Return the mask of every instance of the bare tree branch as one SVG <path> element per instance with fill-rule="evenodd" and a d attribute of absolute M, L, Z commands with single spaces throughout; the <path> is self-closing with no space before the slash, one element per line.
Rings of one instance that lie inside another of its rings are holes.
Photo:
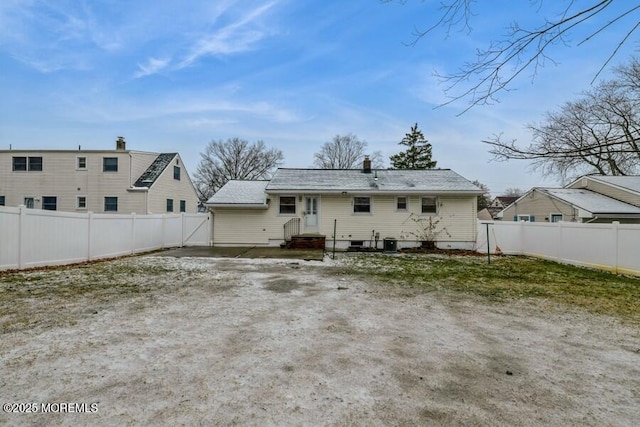
<path fill-rule="evenodd" d="M 602 71 L 636 32 L 640 26 L 640 19 L 635 21 L 630 27 L 621 31 L 618 26 L 623 24 L 623 19 L 640 13 L 640 4 L 629 2 L 623 10 L 612 9 L 613 0 L 592 0 L 590 4 L 569 0 L 565 0 L 563 12 L 552 18 L 542 16 L 544 23 L 533 29 L 522 28 L 517 22 L 512 23 L 506 36 L 502 39 L 492 41 L 487 48 L 476 51 L 476 61 L 465 62 L 458 71 L 448 74 L 436 74 L 446 86 L 444 90 L 450 99 L 439 106 L 444 106 L 463 99 L 467 100 L 467 106 L 459 115 L 478 105 L 490 104 L 497 101 L 500 94 L 509 90 L 515 79 L 527 70 L 531 70 L 531 79 L 535 78 L 539 68 L 544 66 L 547 61 L 555 63 L 547 53 L 552 45 L 563 44 L 568 46 L 567 37 L 579 27 L 584 28 L 593 23 L 595 17 L 604 17 L 606 22 L 600 24 L 579 42 L 578 46 L 586 43 L 606 31 L 620 31 L 622 36 L 594 78 L 598 78 Z M 472 32 L 470 22 L 474 14 L 472 7 L 474 0 L 451 0 L 441 3 L 441 12 L 438 19 L 424 30 L 413 30 L 414 40 L 407 45 L 414 46 L 423 38 L 433 33 L 439 28 L 444 28 L 446 39 L 452 30 L 461 27 L 462 31 Z M 534 1 L 538 8 L 535 12 L 540 16 L 543 12 L 543 1 Z M 555 1 L 546 3 L 555 6 L 562 3 Z M 606 20 L 608 11 L 614 14 Z M 380 0 L 384 3 L 389 3 L 394 0 Z M 458 89 L 462 89 L 457 93 L 453 92 Z"/>
<path fill-rule="evenodd" d="M 507 141 L 503 140 L 502 135 L 495 135 L 483 141 L 491 146 L 490 151 L 495 160 L 531 160 L 534 168 L 541 171 L 544 175 L 560 177 L 562 181 L 570 180 L 580 175 L 594 173 L 609 175 L 626 175 L 640 172 L 640 63 L 634 59 L 629 65 L 616 69 L 616 79 L 599 84 L 594 89 L 584 92 L 579 100 L 565 103 L 559 111 L 547 113 L 542 124 L 529 124 L 528 128 L 532 135 L 532 142 L 526 146 L 519 146 L 515 140 Z"/>
<path fill-rule="evenodd" d="M 227 182 L 232 179 L 247 180 L 267 179 L 275 169 L 281 164 L 284 157 L 282 152 L 277 149 L 267 149 L 262 140 L 250 145 L 248 141 L 237 138 L 233 138 L 226 141 L 211 141 L 206 147 L 204 152 L 200 154 L 201 160 L 194 175 L 196 188 L 202 200 L 207 200 Z"/>
<path fill-rule="evenodd" d="M 314 154 L 314 165 L 321 169 L 355 169 L 361 167 L 365 155 L 369 155 L 373 168 L 380 168 L 384 167 L 383 160 L 381 152 L 377 151 L 371 153 L 367 153 L 368 142 L 359 140 L 358 137 L 352 134 L 346 135 L 338 135 L 334 136 L 331 142 L 327 142 L 322 146 L 320 151 Z"/>

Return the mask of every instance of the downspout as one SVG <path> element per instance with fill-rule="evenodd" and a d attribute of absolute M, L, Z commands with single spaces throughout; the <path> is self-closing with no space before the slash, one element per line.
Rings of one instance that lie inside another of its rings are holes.
<path fill-rule="evenodd" d="M 596 216 L 594 217 L 588 221 L 584 222 L 585 223 L 590 223 L 594 221 L 600 219 L 598 218 L 600 217 Z"/>

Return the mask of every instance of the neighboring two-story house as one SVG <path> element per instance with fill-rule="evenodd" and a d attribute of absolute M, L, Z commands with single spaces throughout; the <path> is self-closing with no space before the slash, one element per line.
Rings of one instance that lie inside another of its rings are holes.
<path fill-rule="evenodd" d="M 640 176 L 584 176 L 562 188 L 533 188 L 498 214 L 505 221 L 555 222 L 560 221 L 601 223 L 606 222 L 618 221 L 622 223 L 640 223 Z"/>
<path fill-rule="evenodd" d="M 483 191 L 470 182 L 449 169 L 418 170 L 372 169 L 368 158 L 361 169 L 341 170 L 313 169 L 278 169 L 270 181 L 229 181 L 206 204 L 213 213 L 213 246 L 262 245 L 279 245 L 294 235 L 321 236 L 330 248 L 335 243 L 337 248 L 381 246 L 384 239 L 396 238 L 398 247 L 415 246 L 429 240 L 435 242 L 439 248 L 470 249 L 475 246 L 477 227 L 477 197 Z"/>
<path fill-rule="evenodd" d="M 140 214 L 178 212 L 196 213 L 198 206 L 198 198 L 193 184 L 178 153 L 157 153 L 127 150 L 124 138 L 120 137 L 116 142 L 115 150 L 59 150 L 0 150 L 0 205 L 11 206 L 24 205 L 28 208 L 77 212 L 116 213 L 136 213 Z"/>

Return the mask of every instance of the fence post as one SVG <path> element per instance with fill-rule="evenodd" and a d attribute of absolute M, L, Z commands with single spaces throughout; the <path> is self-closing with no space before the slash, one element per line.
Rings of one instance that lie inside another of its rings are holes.
<path fill-rule="evenodd" d="M 613 264 L 614 273 L 618 274 L 619 260 L 619 228 L 620 221 L 612 221 L 613 242 L 614 246 L 614 259 Z"/>
<path fill-rule="evenodd" d="M 132 213 L 131 214 L 132 221 L 131 232 L 131 254 L 135 254 L 136 245 L 135 244 L 136 238 L 135 240 L 136 230 L 136 213 L 134 212 Z"/>
<path fill-rule="evenodd" d="M 563 235 L 563 231 L 562 222 L 564 221 L 558 221 L 557 224 L 558 229 L 557 234 L 557 238 L 556 247 L 557 251 L 556 256 L 558 262 L 561 262 L 563 258 L 562 255 Z"/>
<path fill-rule="evenodd" d="M 165 233 L 166 221 L 166 214 L 162 214 L 161 220 L 162 220 L 161 224 L 162 234 L 162 238 L 161 249 L 164 249 L 165 247 L 166 231 Z"/>
<path fill-rule="evenodd" d="M 87 236 L 88 234 L 87 249 L 87 260 L 90 261 L 92 260 L 92 242 L 93 238 L 92 235 L 93 223 L 94 219 L 93 216 L 93 212 L 89 211 L 91 212 L 88 212 L 88 231 Z"/>
<path fill-rule="evenodd" d="M 22 205 L 18 207 L 20 208 L 19 217 L 18 244 L 18 268 L 20 269 L 24 268 L 25 259 L 26 243 L 25 228 L 26 230 L 26 214 L 27 216 L 26 206 Z"/>
<path fill-rule="evenodd" d="M 185 223 L 186 219 L 185 214 L 183 211 L 181 214 L 181 242 L 180 246 L 181 248 L 184 247 L 185 241 L 185 227 L 186 227 Z"/>

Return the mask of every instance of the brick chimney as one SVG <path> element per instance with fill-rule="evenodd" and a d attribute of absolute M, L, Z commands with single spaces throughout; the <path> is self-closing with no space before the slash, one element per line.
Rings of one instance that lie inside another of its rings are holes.
<path fill-rule="evenodd" d="M 367 155 L 365 155 L 363 162 L 363 168 L 362 172 L 365 173 L 371 173 L 371 161 L 369 156 Z"/>
<path fill-rule="evenodd" d="M 116 141 L 116 150 L 126 151 L 126 142 L 124 138 L 125 137 L 119 136 Z"/>

